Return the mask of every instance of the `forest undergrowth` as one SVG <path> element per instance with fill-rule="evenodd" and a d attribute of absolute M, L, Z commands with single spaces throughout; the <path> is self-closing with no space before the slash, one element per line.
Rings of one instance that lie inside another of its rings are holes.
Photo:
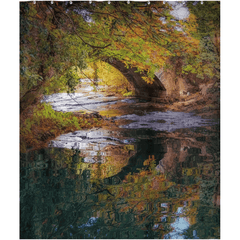
<path fill-rule="evenodd" d="M 50 104 L 40 103 L 36 106 L 33 105 L 27 109 L 24 114 L 21 114 L 20 119 L 20 148 L 21 152 L 25 152 L 29 150 L 45 147 L 48 145 L 50 140 L 54 139 L 58 136 L 62 134 L 79 130 L 88 129 L 96 127 L 100 127 L 107 124 L 107 120 L 99 117 L 98 115 L 78 113 L 68 112 L 60 112 L 53 110 Z"/>

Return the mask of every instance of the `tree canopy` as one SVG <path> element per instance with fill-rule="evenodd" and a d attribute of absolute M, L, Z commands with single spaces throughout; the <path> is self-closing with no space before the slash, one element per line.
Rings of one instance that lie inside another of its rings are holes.
<path fill-rule="evenodd" d="M 81 70 L 86 68 L 89 60 L 94 61 L 98 60 L 109 61 L 116 59 L 120 60 L 128 66 L 135 67 L 146 74 L 145 81 L 152 83 L 155 71 L 164 66 L 168 58 L 183 58 L 183 73 L 196 72 L 195 65 L 201 71 L 202 62 L 201 49 L 201 41 L 203 37 L 198 34 L 202 30 L 198 15 L 191 14 L 188 20 L 176 20 L 170 14 L 171 6 L 162 2 L 153 2 L 149 5 L 144 2 L 133 2 L 129 3 L 118 1 L 109 3 L 105 2 L 74 2 L 70 5 L 69 1 L 52 3 L 47 2 L 20 2 L 20 83 L 21 111 L 34 101 L 38 93 L 45 87 L 51 83 L 55 83 L 59 88 L 66 86 L 72 91 L 76 83 L 72 67 L 77 67 Z M 214 26 L 219 27 L 214 22 L 208 27 Z M 216 8 L 216 4 L 211 7 Z"/>

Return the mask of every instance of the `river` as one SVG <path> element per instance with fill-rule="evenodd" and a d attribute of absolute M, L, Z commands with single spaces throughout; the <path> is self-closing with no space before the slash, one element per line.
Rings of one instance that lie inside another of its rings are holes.
<path fill-rule="evenodd" d="M 74 94 L 59 93 L 44 97 L 43 101 L 50 103 L 55 111 L 77 111 L 98 112 L 111 120 L 113 124 L 102 128 L 78 131 L 62 135 L 50 142 L 48 148 L 28 152 L 20 155 L 20 238 L 43 238 L 78 239 L 83 238 L 96 239 L 141 239 L 145 238 L 156 239 L 189 239 L 220 238 L 220 130 L 219 121 L 201 118 L 193 113 L 165 111 L 157 109 L 152 103 L 136 98 L 121 98 L 94 91 L 86 80 L 82 87 Z"/>

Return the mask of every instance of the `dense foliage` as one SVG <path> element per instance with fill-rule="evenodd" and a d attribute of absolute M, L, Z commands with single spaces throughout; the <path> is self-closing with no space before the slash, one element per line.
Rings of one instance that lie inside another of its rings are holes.
<path fill-rule="evenodd" d="M 81 79 L 86 79 L 91 80 L 91 85 L 97 90 L 108 91 L 109 93 L 113 92 L 114 93 L 118 93 L 125 96 L 129 96 L 133 92 L 130 84 L 127 79 L 123 76 L 123 74 L 106 62 L 100 61 L 93 62 L 95 63 L 90 62 L 87 69 L 80 71 L 82 70 L 77 69 L 78 77 Z M 97 86 L 104 86 L 104 88 L 100 88 Z M 96 77 L 96 72 L 97 74 L 97 80 Z"/>
<path fill-rule="evenodd" d="M 199 48 L 200 46 L 200 52 L 198 57 L 193 60 L 195 64 L 192 65 L 196 68 L 195 74 L 196 72 L 202 79 L 204 76 L 208 76 L 212 78 L 215 77 L 220 80 L 220 1 L 208 1 L 203 4 L 199 4 L 195 5 L 190 2 L 187 5 L 191 12 L 194 19 L 196 23 L 196 29 L 198 30 L 193 33 L 193 36 L 200 41 Z"/>
<path fill-rule="evenodd" d="M 213 47 L 211 43 L 206 49 L 205 37 L 197 37 L 198 32 L 202 32 L 201 21 L 193 8 L 189 8 L 193 12 L 187 20 L 177 20 L 170 15 L 171 5 L 160 2 L 153 2 L 149 5 L 143 2 L 134 2 L 130 4 L 118 1 L 109 3 L 105 2 L 95 2 L 91 5 L 87 2 L 56 2 L 52 3 L 47 2 L 20 2 L 20 62 L 21 112 L 34 102 L 39 94 L 47 87 L 46 93 L 66 88 L 72 92 L 77 84 L 73 75 L 73 68 L 78 67 L 81 71 L 87 67 L 87 61 L 103 60 L 108 62 L 112 59 L 117 59 L 145 74 L 144 80 L 149 83 L 153 81 L 154 72 L 165 65 L 169 58 L 183 58 L 182 73 L 195 72 L 201 75 L 207 74 L 213 76 L 211 69 L 202 67 L 205 58 L 209 59 L 216 56 L 207 56 Z M 219 27 L 214 22 L 208 25 L 210 29 Z M 211 7 L 216 9 L 216 3 Z M 214 57 L 212 64 L 216 62 Z"/>

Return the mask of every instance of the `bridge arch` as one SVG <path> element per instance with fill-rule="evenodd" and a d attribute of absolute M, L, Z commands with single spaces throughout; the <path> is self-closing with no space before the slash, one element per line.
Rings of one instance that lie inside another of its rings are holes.
<path fill-rule="evenodd" d="M 165 98 L 166 94 L 166 89 L 162 83 L 160 79 L 161 79 L 161 73 L 155 74 L 154 78 L 154 82 L 151 84 L 145 82 L 142 77 L 146 76 L 143 73 L 137 72 L 137 68 L 130 68 L 132 67 L 127 68 L 124 63 L 119 60 L 115 59 L 114 59 L 110 61 L 105 59 L 105 63 L 106 62 L 121 72 L 135 89 L 135 93 L 138 97 L 150 99 L 155 98 Z"/>

